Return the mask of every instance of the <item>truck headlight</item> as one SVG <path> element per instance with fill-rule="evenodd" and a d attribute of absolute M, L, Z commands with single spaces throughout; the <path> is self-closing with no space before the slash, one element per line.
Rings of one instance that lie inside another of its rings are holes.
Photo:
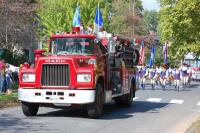
<path fill-rule="evenodd" d="M 31 74 L 25 73 L 22 75 L 22 81 L 25 82 L 35 82 L 35 74 Z"/>
<path fill-rule="evenodd" d="M 87 83 L 91 82 L 91 74 L 77 74 L 77 82 L 87 82 Z"/>

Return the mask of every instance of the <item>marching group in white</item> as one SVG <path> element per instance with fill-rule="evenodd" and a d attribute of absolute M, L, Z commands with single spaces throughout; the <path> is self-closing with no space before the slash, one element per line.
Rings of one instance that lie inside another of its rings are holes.
<path fill-rule="evenodd" d="M 164 65 L 158 66 L 160 65 L 155 66 L 155 65 L 150 68 L 147 68 L 144 63 L 143 65 L 139 65 L 138 68 L 137 75 L 139 78 L 140 85 L 142 89 L 145 89 L 146 81 L 146 80 L 150 80 L 150 82 L 152 89 L 155 89 L 156 84 L 157 85 L 161 85 L 162 89 L 165 90 L 166 88 L 166 84 L 169 83 L 169 85 L 174 85 L 175 90 L 179 91 L 180 89 L 181 83 L 183 87 L 186 87 L 190 85 L 192 74 L 192 70 L 190 66 L 186 64 L 183 64 L 178 67 L 176 67 Z"/>

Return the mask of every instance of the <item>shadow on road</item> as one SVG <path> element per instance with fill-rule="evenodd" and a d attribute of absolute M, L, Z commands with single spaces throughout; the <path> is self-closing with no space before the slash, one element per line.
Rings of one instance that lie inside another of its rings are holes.
<path fill-rule="evenodd" d="M 37 118 L 33 117 L 25 117 L 27 118 L 15 117 L 14 115 L 2 114 L 0 117 L 0 131 L 1 133 L 10 132 L 19 132 L 19 133 L 23 132 L 27 133 L 28 132 L 38 132 L 43 130 L 46 131 L 51 130 L 52 132 L 52 129 L 50 129 L 47 127 L 46 126 L 47 123 L 42 123 L 37 120 Z M 35 122 L 32 121 L 36 120 L 35 121 Z M 57 130 L 55 129 L 54 129 L 55 131 Z"/>
<path fill-rule="evenodd" d="M 157 103 L 141 101 L 134 101 L 134 104 L 129 108 L 125 108 L 119 107 L 112 103 L 106 104 L 104 107 L 104 111 L 102 117 L 99 119 L 104 119 L 102 120 L 109 119 L 123 119 L 127 118 L 134 117 L 134 114 L 139 113 L 159 113 L 159 109 L 166 107 L 169 104 L 167 103 Z M 85 109 L 73 109 L 69 110 L 59 110 L 51 112 L 49 112 L 44 114 L 40 114 L 37 116 L 44 117 L 73 117 L 84 118 L 88 118 Z"/>
<path fill-rule="evenodd" d="M 147 84 L 146 88 L 144 90 L 142 89 L 139 90 L 143 91 L 147 90 L 151 91 L 155 91 L 159 90 L 163 91 L 170 91 L 174 92 L 172 91 L 177 92 L 177 90 L 176 90 L 174 85 L 166 85 L 166 88 L 163 90 L 161 86 L 159 85 L 158 85 L 153 89 L 150 87 L 152 86 Z M 192 88 L 198 88 L 199 85 L 197 84 L 193 84 L 191 85 L 186 87 L 180 86 L 180 91 L 192 91 Z"/>
<path fill-rule="evenodd" d="M 170 104 L 166 103 L 157 103 L 142 101 L 135 101 L 133 105 L 131 106 L 133 107 L 127 108 L 121 108 L 117 107 L 113 104 L 114 105 L 105 106 L 105 109 L 104 114 L 102 118 L 103 119 L 122 119 L 127 118 L 134 117 L 134 114 L 139 113 L 159 113 L 159 110 L 162 108 L 166 107 L 166 106 Z"/>
<path fill-rule="evenodd" d="M 191 83 L 190 88 L 196 88 L 200 86 L 200 82 L 194 82 L 196 83 Z"/>

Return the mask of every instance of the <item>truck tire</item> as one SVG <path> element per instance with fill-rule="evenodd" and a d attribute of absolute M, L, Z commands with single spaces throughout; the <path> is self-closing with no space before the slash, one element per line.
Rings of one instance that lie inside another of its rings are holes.
<path fill-rule="evenodd" d="M 135 97 L 135 91 L 131 88 L 129 93 L 127 94 L 122 95 L 124 96 L 116 97 L 114 101 L 117 106 L 128 107 L 130 107 L 132 105 L 133 101 L 133 97 Z"/>
<path fill-rule="evenodd" d="M 133 101 L 134 93 L 132 88 L 131 88 L 129 93 L 125 95 L 127 96 L 124 97 L 126 97 L 124 101 L 123 100 L 124 103 L 125 108 L 126 107 L 130 107 L 132 105 Z"/>
<path fill-rule="evenodd" d="M 95 119 L 100 117 L 103 111 L 104 97 L 104 95 L 102 87 L 100 84 L 97 84 L 95 96 L 95 102 L 87 105 L 87 112 L 89 117 Z"/>
<path fill-rule="evenodd" d="M 39 108 L 39 104 L 35 103 L 21 102 L 22 109 L 25 116 L 36 116 Z"/>

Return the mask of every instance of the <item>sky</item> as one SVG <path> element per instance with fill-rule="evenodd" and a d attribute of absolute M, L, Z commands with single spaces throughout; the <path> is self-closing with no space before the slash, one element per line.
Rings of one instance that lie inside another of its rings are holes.
<path fill-rule="evenodd" d="M 143 6 L 144 9 L 151 10 L 157 10 L 158 12 L 159 8 L 159 2 L 158 4 L 157 0 L 142 0 Z"/>

